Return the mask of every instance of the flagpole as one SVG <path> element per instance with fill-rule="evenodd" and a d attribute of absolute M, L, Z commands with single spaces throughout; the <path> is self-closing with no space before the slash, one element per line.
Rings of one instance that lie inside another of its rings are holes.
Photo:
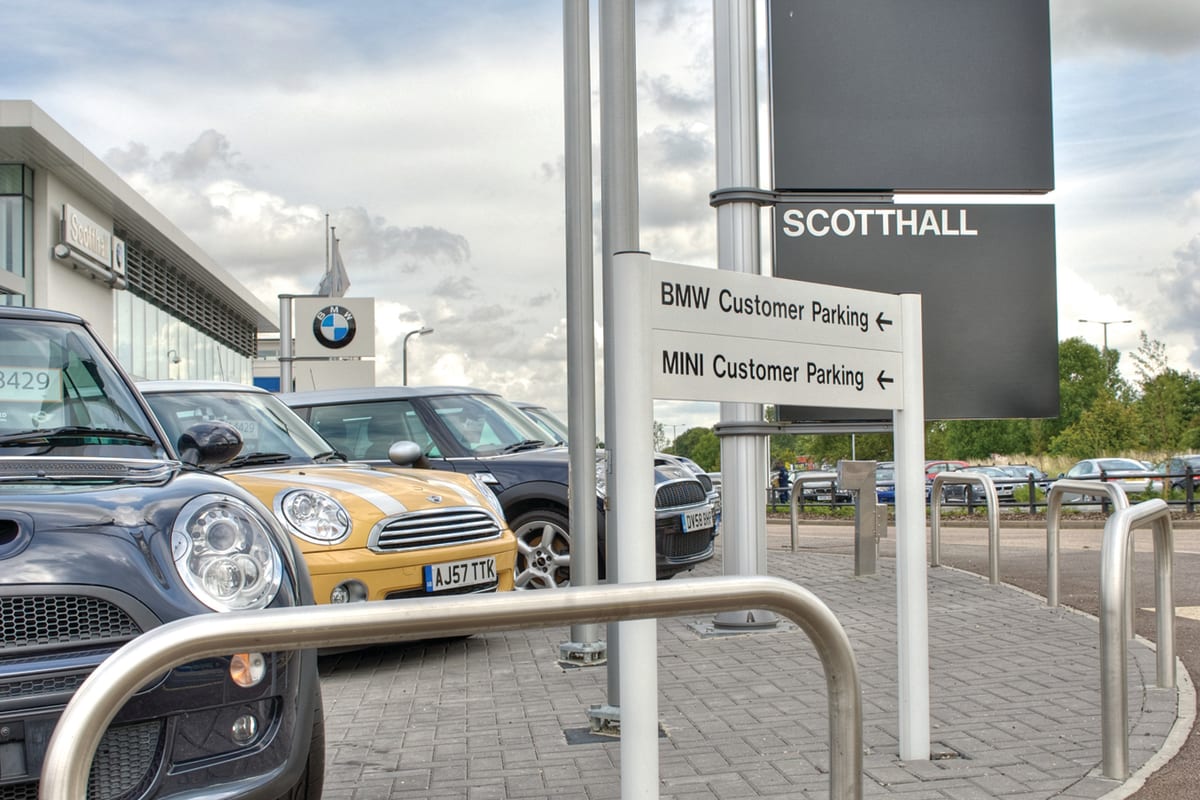
<path fill-rule="evenodd" d="M 325 216 L 326 227 L 325 244 L 326 266 L 326 274 L 330 274 L 331 266 L 330 243 L 331 231 L 329 224 L 329 216 L 328 212 Z"/>

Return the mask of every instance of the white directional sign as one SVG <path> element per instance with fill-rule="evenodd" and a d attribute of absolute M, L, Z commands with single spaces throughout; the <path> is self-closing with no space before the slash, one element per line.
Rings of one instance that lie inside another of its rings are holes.
<path fill-rule="evenodd" d="M 662 262 L 651 261 L 651 301 L 649 314 L 652 337 L 653 393 L 657 398 L 823 405 L 870 409 L 899 409 L 902 405 L 903 376 L 900 325 L 900 297 L 891 294 Z"/>

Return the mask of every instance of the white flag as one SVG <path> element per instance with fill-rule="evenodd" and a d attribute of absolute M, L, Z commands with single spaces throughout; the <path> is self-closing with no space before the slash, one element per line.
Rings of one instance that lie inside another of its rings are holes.
<path fill-rule="evenodd" d="M 338 248 L 338 239 L 334 238 L 332 243 L 331 262 L 330 270 L 324 274 L 317 291 L 318 295 L 333 297 L 343 297 L 350 286 L 350 281 Z"/>

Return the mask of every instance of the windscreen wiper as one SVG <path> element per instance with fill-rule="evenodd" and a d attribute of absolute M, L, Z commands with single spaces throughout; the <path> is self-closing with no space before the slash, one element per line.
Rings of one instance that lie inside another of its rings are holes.
<path fill-rule="evenodd" d="M 117 428 L 98 428 L 83 426 L 62 426 L 57 428 L 19 432 L 0 435 L 0 446 L 19 446 L 31 444 L 51 444 L 60 439 L 98 438 L 109 439 L 138 444 L 151 445 L 157 444 L 157 440 L 143 433 Z"/>
<path fill-rule="evenodd" d="M 335 450 L 329 450 L 317 454 L 312 457 L 315 462 L 322 463 L 333 461 L 344 462 L 348 461 L 347 456 Z"/>
<path fill-rule="evenodd" d="M 540 439 L 536 440 L 531 439 L 509 445 L 501 450 L 502 453 L 506 454 L 528 450 L 541 448 L 545 446 L 545 441 Z"/>
<path fill-rule="evenodd" d="M 228 462 L 224 467 L 231 468 L 255 465 L 275 464 L 289 461 L 293 458 L 292 454 L 279 452 L 272 453 L 264 452 L 255 452 L 241 455 L 240 455 Z"/>

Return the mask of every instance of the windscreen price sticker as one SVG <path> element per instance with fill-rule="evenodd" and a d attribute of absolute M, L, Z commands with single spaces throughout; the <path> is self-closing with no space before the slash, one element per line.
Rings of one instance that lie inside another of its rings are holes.
<path fill-rule="evenodd" d="M 0 401 L 11 402 L 20 402 L 57 403 L 62 401 L 62 370 L 53 369 L 0 366 Z"/>

